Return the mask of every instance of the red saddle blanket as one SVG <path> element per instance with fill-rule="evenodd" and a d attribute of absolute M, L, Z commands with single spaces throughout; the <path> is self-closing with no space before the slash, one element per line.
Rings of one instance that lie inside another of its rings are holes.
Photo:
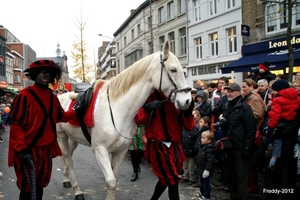
<path fill-rule="evenodd" d="M 94 125 L 94 112 L 96 100 L 100 89 L 103 84 L 104 83 L 100 83 L 93 94 L 90 104 L 88 106 L 86 113 L 84 117 L 84 121 L 85 125 L 87 128 L 95 126 Z M 69 121 L 69 123 L 73 126 L 81 127 L 79 122 L 78 117 L 77 117 L 72 120 Z M 69 106 L 68 110 L 71 110 L 73 107 L 76 101 L 76 98 L 74 101 L 73 99 Z"/>

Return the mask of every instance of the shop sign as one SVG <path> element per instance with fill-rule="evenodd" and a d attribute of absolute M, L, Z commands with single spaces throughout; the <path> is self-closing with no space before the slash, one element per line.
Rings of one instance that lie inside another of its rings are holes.
<path fill-rule="evenodd" d="M 270 49 L 275 48 L 286 46 L 287 46 L 287 40 L 283 40 L 275 42 L 273 41 L 269 41 L 269 47 Z M 291 43 L 292 45 L 296 44 L 300 44 L 300 38 L 296 38 L 296 36 L 294 36 L 293 38 L 292 36 Z"/>
<path fill-rule="evenodd" d="M 224 65 L 225 64 L 221 64 L 217 65 L 203 66 L 195 67 L 197 68 L 192 68 L 192 76 L 204 75 L 209 74 L 216 74 L 221 73 L 221 70 L 220 70 Z"/>

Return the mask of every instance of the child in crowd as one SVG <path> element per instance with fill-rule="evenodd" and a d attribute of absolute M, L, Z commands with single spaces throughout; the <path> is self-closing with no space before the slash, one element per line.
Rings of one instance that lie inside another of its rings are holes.
<path fill-rule="evenodd" d="M 199 124 L 201 117 L 199 110 L 195 109 L 192 111 L 192 113 L 194 117 L 194 123 L 196 128 L 200 129 L 200 122 Z"/>
<path fill-rule="evenodd" d="M 199 110 L 201 117 L 206 116 L 211 116 L 211 106 L 208 100 L 207 99 L 207 93 L 209 92 L 202 90 L 198 90 L 200 91 L 197 91 L 195 99 L 196 105 L 196 109 Z"/>
<path fill-rule="evenodd" d="M 198 195 L 200 200 L 203 200 L 210 199 L 211 185 L 211 178 L 213 174 L 215 154 L 213 148 L 214 139 L 214 135 L 211 131 L 207 130 L 203 132 L 202 131 L 201 139 L 201 143 L 199 147 L 198 155 L 196 161 L 196 170 L 195 170 L 198 175 L 199 178 L 200 194 Z"/>
<path fill-rule="evenodd" d="M 184 152 L 186 158 L 184 162 L 183 163 L 183 170 L 184 172 L 182 176 L 181 175 L 182 181 L 183 182 L 188 182 L 190 186 L 196 184 L 195 167 L 195 156 L 199 153 L 194 151 L 194 146 L 198 136 L 199 128 L 198 129 L 195 125 L 194 128 L 191 130 L 189 130 L 183 129 L 181 134 L 182 134 L 181 140 L 182 142 L 182 148 Z"/>
<path fill-rule="evenodd" d="M 202 116 L 199 122 L 200 131 L 198 133 L 197 139 L 194 146 L 194 150 L 197 154 L 199 150 L 199 146 L 201 143 L 201 136 L 202 132 L 209 130 L 210 130 L 211 122 L 211 121 L 210 117 L 206 116 L 203 117 Z"/>
<path fill-rule="evenodd" d="M 298 109 L 300 104 L 297 91 L 293 87 L 292 89 L 287 81 L 283 79 L 279 79 L 274 82 L 271 87 L 273 98 L 271 109 L 268 114 L 269 118 L 267 134 L 269 136 L 273 136 L 274 133 L 274 129 L 278 128 L 281 126 L 287 126 L 287 123 L 295 118 Z M 277 136 L 275 131 L 275 133 L 272 144 L 273 148 L 272 157 L 267 168 L 273 171 L 277 158 L 281 156 L 282 139 Z"/>

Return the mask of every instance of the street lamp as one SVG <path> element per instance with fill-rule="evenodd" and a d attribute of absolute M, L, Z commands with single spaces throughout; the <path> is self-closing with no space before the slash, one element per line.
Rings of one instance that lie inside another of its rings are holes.
<path fill-rule="evenodd" d="M 105 36 L 101 34 L 98 34 L 98 36 L 100 36 L 108 38 L 112 41 L 114 40 L 110 37 L 106 36 Z"/>

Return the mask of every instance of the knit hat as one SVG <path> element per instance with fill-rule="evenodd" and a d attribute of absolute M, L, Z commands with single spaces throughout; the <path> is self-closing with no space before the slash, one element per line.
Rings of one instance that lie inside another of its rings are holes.
<path fill-rule="evenodd" d="M 276 91 L 278 92 L 283 89 L 289 88 L 290 86 L 288 82 L 289 81 L 287 81 L 283 79 L 279 79 L 277 80 L 272 84 L 271 89 Z"/>
<path fill-rule="evenodd" d="M 259 69 L 264 69 L 262 70 L 268 71 L 269 69 L 269 63 L 268 62 L 264 62 L 260 64 L 259 65 Z"/>

